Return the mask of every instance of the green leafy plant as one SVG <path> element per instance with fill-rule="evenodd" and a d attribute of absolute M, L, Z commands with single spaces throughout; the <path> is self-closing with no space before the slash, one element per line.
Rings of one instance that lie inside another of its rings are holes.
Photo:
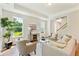
<path fill-rule="evenodd" d="M 5 18 L 1 18 L 1 27 L 5 27 L 4 28 L 8 25 L 8 18 L 6 16 Z"/>
<path fill-rule="evenodd" d="M 4 36 L 3 37 L 8 39 L 8 43 L 9 42 L 11 34 L 9 33 L 11 32 L 6 32 Z"/>
<path fill-rule="evenodd" d="M 6 16 L 5 18 L 1 18 L 1 27 L 7 31 L 3 36 L 3 37 L 8 39 L 9 42 L 11 34 L 10 32 L 11 32 L 10 26 L 11 28 L 11 23 L 13 22 L 9 21 L 9 20 Z"/>
<path fill-rule="evenodd" d="M 4 38 L 7 38 L 9 42 L 10 41 L 11 32 L 15 32 L 16 33 L 16 32 L 19 32 L 20 33 L 22 31 L 22 23 L 20 23 L 16 21 L 17 22 L 8 19 L 8 17 L 1 18 L 1 27 L 6 30 L 6 31 L 3 36 Z M 22 33 L 21 33 L 22 36 Z M 20 34 L 19 35 L 20 35 Z"/>

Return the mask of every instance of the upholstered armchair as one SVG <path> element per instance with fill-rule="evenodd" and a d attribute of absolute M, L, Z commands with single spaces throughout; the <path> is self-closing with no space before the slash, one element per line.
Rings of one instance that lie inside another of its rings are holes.
<path fill-rule="evenodd" d="M 37 42 L 29 42 L 25 40 L 21 40 L 23 41 L 19 41 L 17 42 L 17 46 L 19 53 L 19 55 L 26 56 L 30 56 L 30 53 L 34 51 L 35 53 L 36 45 Z"/>

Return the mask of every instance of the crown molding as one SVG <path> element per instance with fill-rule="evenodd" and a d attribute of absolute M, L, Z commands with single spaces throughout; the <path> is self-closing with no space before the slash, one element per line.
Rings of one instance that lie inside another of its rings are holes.
<path fill-rule="evenodd" d="M 31 9 L 32 8 L 28 6 L 24 7 L 23 5 L 19 4 L 14 4 L 14 8 L 17 9 L 19 8 L 21 11 L 23 9 L 25 12 L 27 12 L 31 13 L 32 11 L 32 14 L 37 14 L 35 15 L 41 16 L 45 18 L 48 18 L 49 14 L 42 11 L 41 11 L 34 9 L 35 10 Z M 21 8 L 22 8 L 22 9 L 21 9 Z"/>
<path fill-rule="evenodd" d="M 43 20 L 47 20 L 47 18 L 41 17 L 27 12 L 28 13 L 26 13 L 22 11 L 12 8 L 8 9 L 9 8 L 3 8 L 2 6 L 2 10 L 4 10 L 15 13 L 21 14 L 27 16 L 33 17 Z"/>
<path fill-rule="evenodd" d="M 51 18 L 52 19 L 58 17 L 64 16 L 69 13 L 79 10 L 79 6 L 76 6 L 76 7 L 63 11 L 50 16 Z"/>

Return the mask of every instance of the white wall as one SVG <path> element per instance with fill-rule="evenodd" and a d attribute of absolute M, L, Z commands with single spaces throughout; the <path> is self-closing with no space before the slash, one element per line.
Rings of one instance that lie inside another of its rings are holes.
<path fill-rule="evenodd" d="M 52 23 L 52 25 L 55 23 L 53 23 L 56 18 L 59 17 L 67 16 L 67 21 L 68 25 L 67 23 L 67 28 L 61 31 L 60 33 L 65 34 L 71 34 L 74 38 L 78 39 L 79 37 L 79 10 L 75 11 L 68 13 L 61 14 L 55 17 L 54 16 L 54 20 L 53 18 L 51 25 Z M 54 26 L 52 26 L 52 27 L 51 31 L 53 32 L 53 30 L 52 29 L 54 29 Z"/>
<path fill-rule="evenodd" d="M 69 14 L 68 15 L 68 25 L 69 31 L 74 37 L 78 39 L 79 37 L 79 10 L 74 12 L 73 12 Z"/>
<path fill-rule="evenodd" d="M 0 51 L 2 48 L 2 29 L 0 25 Z M 2 15 L 2 8 L 0 8 L 0 19 Z M 1 23 L 1 19 L 0 21 Z M 1 6 L 0 5 L 0 7 L 1 7 Z"/>
<path fill-rule="evenodd" d="M 0 8 L 0 19 L 2 15 L 2 9 Z M 0 26 L 0 37 L 1 37 L 1 31 L 3 31 L 1 30 L 1 26 Z M 0 20 L 0 21 L 2 21 Z M 1 6 L 0 6 L 1 7 Z"/>
<path fill-rule="evenodd" d="M 51 20 L 50 23 L 50 29 L 51 27 L 50 31 L 51 33 L 55 33 L 55 29 L 54 31 L 55 27 L 54 20 Z"/>

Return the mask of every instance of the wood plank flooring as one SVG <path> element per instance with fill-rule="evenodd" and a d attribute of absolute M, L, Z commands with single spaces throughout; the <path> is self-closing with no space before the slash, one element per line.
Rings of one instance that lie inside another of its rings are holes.
<path fill-rule="evenodd" d="M 19 56 L 19 52 L 17 51 L 16 46 L 14 47 L 10 47 L 12 48 L 5 51 L 2 53 L 0 53 L 0 56 Z M 75 56 L 79 56 L 79 41 L 76 46 Z M 32 56 L 36 56 L 34 55 L 32 54 Z"/>
<path fill-rule="evenodd" d="M 75 56 L 79 56 L 79 41 L 76 46 L 76 49 Z"/>

